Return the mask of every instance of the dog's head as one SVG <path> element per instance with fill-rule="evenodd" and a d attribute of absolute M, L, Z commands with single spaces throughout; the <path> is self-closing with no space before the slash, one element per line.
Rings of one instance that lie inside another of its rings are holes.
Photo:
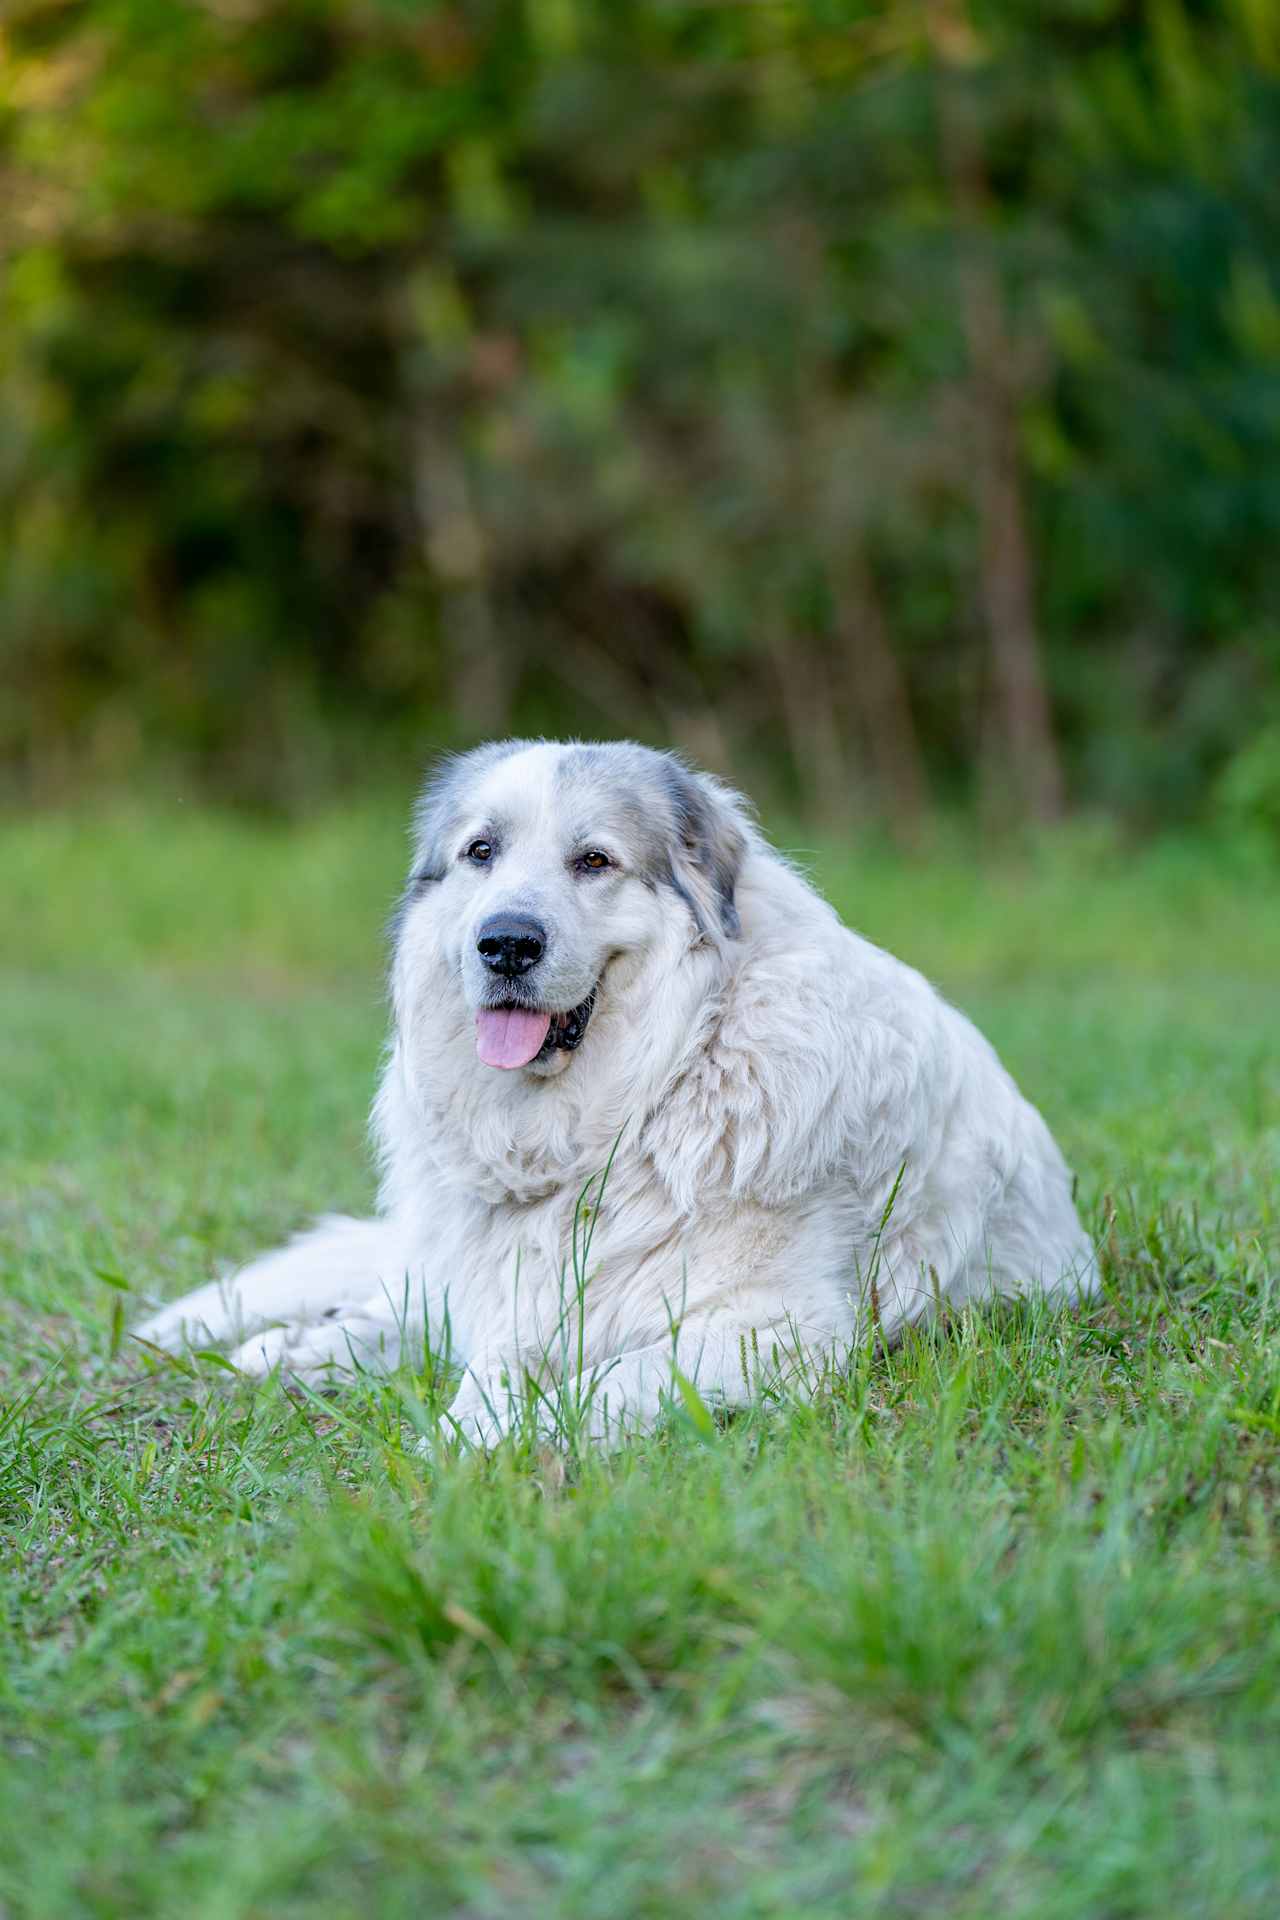
<path fill-rule="evenodd" d="M 631 744 L 568 744 L 518 741 L 493 744 L 446 762 L 431 779 L 419 806 L 414 867 L 397 922 L 397 974 L 413 991 L 415 1023 L 430 1015 L 424 1000 L 436 995 L 442 1019 L 466 1014 L 480 1068 L 547 1078 L 567 1071 L 592 1023 L 611 1002 L 651 990 L 664 965 L 674 966 L 694 948 L 724 949 L 740 932 L 733 891 L 748 840 L 745 819 L 737 801 L 707 776 L 691 772 L 677 757 Z M 632 1004 L 629 1018 L 643 1024 L 656 1010 Z"/>

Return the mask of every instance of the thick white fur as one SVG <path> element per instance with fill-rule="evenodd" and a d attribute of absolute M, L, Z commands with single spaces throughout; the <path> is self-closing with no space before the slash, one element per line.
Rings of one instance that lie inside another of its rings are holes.
<path fill-rule="evenodd" d="M 651 1423 L 672 1387 L 674 1362 L 712 1404 L 742 1404 L 765 1366 L 810 1376 L 864 1334 L 874 1312 L 886 1337 L 946 1302 L 1038 1292 L 1069 1301 L 1093 1289 L 1095 1258 L 1075 1212 L 1067 1169 L 1049 1131 L 977 1030 L 917 973 L 846 928 L 813 888 L 763 840 L 734 796 L 698 775 L 698 790 L 736 870 L 727 931 L 711 912 L 710 863 L 685 838 L 669 885 L 639 876 L 635 835 L 656 833 L 657 799 L 614 818 L 607 789 L 615 752 L 619 781 L 659 758 L 634 748 L 599 749 L 586 775 L 570 774 L 572 749 L 543 743 L 456 768 L 443 877 L 424 883 L 406 907 L 393 968 L 394 1037 L 373 1120 L 384 1172 L 377 1219 L 328 1218 L 284 1248 L 162 1310 L 137 1331 L 152 1343 L 239 1340 L 233 1360 L 248 1373 L 386 1364 L 446 1341 L 467 1370 L 451 1411 L 463 1434 L 487 1444 L 505 1429 L 519 1383 L 529 1375 L 586 1400 L 595 1432 Z M 476 926 L 497 901 L 531 905 L 553 929 L 547 959 L 558 991 L 546 1003 L 568 1008 L 601 980 L 594 1015 L 578 1050 L 514 1072 L 482 1066 L 474 1047 Z M 565 865 L 569 839 L 613 835 L 618 871 L 585 880 Z M 508 822 L 505 860 L 480 877 L 458 850 L 494 817 Z M 574 1259 L 574 1210 L 587 1187 L 590 1220 Z M 602 1199 L 598 1176 L 614 1154 Z"/>

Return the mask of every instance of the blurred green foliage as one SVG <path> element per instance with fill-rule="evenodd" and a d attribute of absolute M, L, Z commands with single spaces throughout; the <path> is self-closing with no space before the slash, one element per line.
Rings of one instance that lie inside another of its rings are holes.
<path fill-rule="evenodd" d="M 1265 784 L 1280 696 L 1280 0 L 972 0 L 607 0 L 9 0 L 0 42 L 0 624 L 0 760 L 13 791 L 36 794 L 170 766 L 223 792 L 289 804 L 447 742 L 512 728 L 625 732 L 672 740 L 813 810 L 912 819 L 931 800 L 968 796 L 1052 814 L 1067 794 L 1147 820 L 1184 816 Z"/>

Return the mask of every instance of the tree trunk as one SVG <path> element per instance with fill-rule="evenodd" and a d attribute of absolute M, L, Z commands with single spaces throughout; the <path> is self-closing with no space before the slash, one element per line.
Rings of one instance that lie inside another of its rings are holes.
<path fill-rule="evenodd" d="M 477 737 L 499 737 L 510 731 L 513 671 L 493 614 L 486 536 L 474 508 L 464 460 L 451 443 L 448 427 L 430 418 L 425 408 L 415 425 L 413 443 L 415 499 L 420 534 L 428 565 L 439 589 L 442 637 L 448 666 L 451 711 L 464 733 Z"/>
<path fill-rule="evenodd" d="M 969 360 L 975 431 L 975 480 L 980 531 L 980 599 L 991 651 L 993 691 L 999 714 L 1007 779 L 1020 806 L 1040 821 L 1058 818 L 1063 810 L 1063 787 L 1035 614 L 1034 569 L 1026 518 L 1018 432 L 1018 378 L 1002 288 L 987 242 L 990 196 L 974 99 L 964 69 L 974 58 L 975 44 L 963 0 L 935 0 L 927 15 L 938 68 L 937 92 L 943 173 L 953 212 L 959 248 L 962 316 Z"/>
<path fill-rule="evenodd" d="M 812 636 L 786 638 L 776 626 L 769 632 L 768 649 L 774 668 L 781 715 L 801 802 L 826 826 L 847 825 L 854 809 L 854 790 L 837 715 L 829 663 Z"/>
<path fill-rule="evenodd" d="M 905 846 L 918 842 L 926 805 L 927 783 L 906 681 L 891 641 L 877 582 L 865 556 L 856 548 L 845 559 L 837 604 L 838 635 L 881 807 L 894 838 Z"/>

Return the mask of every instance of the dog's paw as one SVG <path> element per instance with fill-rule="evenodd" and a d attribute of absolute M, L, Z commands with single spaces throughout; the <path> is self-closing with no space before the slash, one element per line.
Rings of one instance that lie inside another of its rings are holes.
<path fill-rule="evenodd" d="M 416 1452 L 431 1457 L 443 1447 L 458 1446 L 481 1452 L 493 1451 L 512 1429 L 514 1410 L 507 1385 L 495 1378 L 479 1379 L 468 1373 L 448 1408 L 440 1418 L 437 1431 L 418 1442 Z"/>
<path fill-rule="evenodd" d="M 237 1295 L 225 1284 L 207 1286 L 158 1308 L 131 1328 L 132 1335 L 143 1344 L 177 1354 L 188 1348 L 216 1347 L 232 1339 L 242 1328 L 241 1304 Z"/>
<path fill-rule="evenodd" d="M 296 1341 L 302 1330 L 283 1325 L 263 1329 L 232 1350 L 228 1356 L 231 1365 L 239 1372 L 253 1378 L 264 1378 L 272 1372 L 288 1367 L 291 1344 Z"/>
<path fill-rule="evenodd" d="M 277 1372 L 304 1379 L 366 1371 L 383 1372 L 396 1362 L 399 1342 L 393 1341 L 388 1349 L 388 1330 L 382 1323 L 361 1315 L 349 1315 L 312 1323 L 290 1322 L 267 1328 L 244 1341 L 229 1357 L 236 1369 L 256 1379 Z"/>

